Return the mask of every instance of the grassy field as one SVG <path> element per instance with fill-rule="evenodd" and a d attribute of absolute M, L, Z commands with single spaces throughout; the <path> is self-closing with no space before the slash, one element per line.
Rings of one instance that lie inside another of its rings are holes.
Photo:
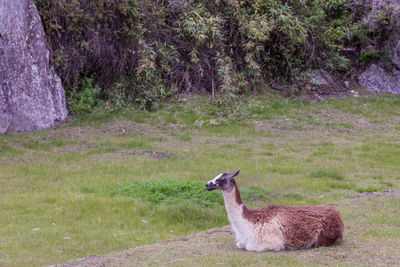
<path fill-rule="evenodd" d="M 346 238 L 342 243 L 329 247 L 321 247 L 314 249 L 291 251 L 256 253 L 235 248 L 235 241 L 230 226 L 212 229 L 184 237 L 149 245 L 140 246 L 119 252 L 101 256 L 92 255 L 86 258 L 70 261 L 58 267 L 87 266 L 230 266 L 398 266 L 400 259 L 400 237 L 398 228 L 400 221 L 399 211 L 400 207 L 400 193 L 385 193 L 345 200 L 337 202 L 333 206 L 341 212 L 346 224 Z"/>
<path fill-rule="evenodd" d="M 204 183 L 226 169 L 242 171 L 237 181 L 249 206 L 256 206 L 271 203 L 290 205 L 304 205 L 334 203 L 361 193 L 400 188 L 400 98 L 391 96 L 373 96 L 310 102 L 266 94 L 245 99 L 242 106 L 247 115 L 244 120 L 226 125 L 214 125 L 218 118 L 208 111 L 213 108 L 205 97 L 188 97 L 177 100 L 151 113 L 128 109 L 113 112 L 97 113 L 76 118 L 70 124 L 43 131 L 11 135 L 0 135 L 0 265 L 15 266 L 47 265 L 96 254 L 103 254 L 170 239 L 228 224 L 221 196 L 217 193 L 204 191 Z M 345 245 L 352 245 L 358 237 L 377 249 L 385 242 L 393 244 L 388 254 L 399 254 L 400 222 L 395 210 L 400 210 L 398 198 L 386 197 L 367 207 L 372 215 L 368 217 L 367 224 L 356 224 L 364 202 L 356 201 L 342 210 L 345 224 L 358 228 L 359 236 L 345 235 Z M 318 260 L 304 252 L 303 256 L 291 259 L 293 263 L 320 264 Z M 338 257 L 345 251 L 337 246 L 323 252 Z M 285 254 L 273 254 L 277 263 L 283 262 L 289 257 Z M 362 254 L 369 251 L 362 246 L 351 248 Z M 232 259 L 241 257 L 243 252 L 230 251 Z M 359 225 L 367 225 L 364 231 Z"/>

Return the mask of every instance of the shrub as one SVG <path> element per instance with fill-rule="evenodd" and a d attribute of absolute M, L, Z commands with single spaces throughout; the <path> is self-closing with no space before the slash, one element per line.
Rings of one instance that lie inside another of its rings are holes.
<path fill-rule="evenodd" d="M 100 92 L 100 88 L 93 85 L 93 78 L 86 78 L 82 80 L 82 87 L 83 88 L 79 89 L 75 87 L 67 91 L 67 99 L 69 104 L 69 108 L 72 113 L 75 114 L 90 113 L 95 105 L 96 105 L 97 101 L 96 99 Z"/>
<path fill-rule="evenodd" d="M 118 107 L 133 103 L 146 110 L 154 109 L 158 102 L 164 101 L 174 94 L 207 92 L 216 97 L 217 103 L 231 107 L 230 101 L 236 103 L 238 94 L 266 89 L 266 84 L 273 82 L 301 82 L 305 73 L 314 68 L 328 69 L 332 72 L 346 72 L 351 66 L 367 61 L 370 57 L 363 54 L 360 59 L 361 50 L 369 45 L 376 46 L 378 51 L 391 35 L 399 33 L 398 12 L 388 4 L 371 5 L 371 1 L 347 0 L 324 0 L 286 1 L 282 0 L 216 1 L 106 0 L 79 0 L 61 1 L 35 0 L 42 18 L 56 68 L 68 90 L 72 90 L 71 95 L 75 97 L 84 92 L 73 89 L 82 87 L 85 77 L 93 77 L 93 83 L 101 87 L 103 92 L 98 96 Z M 356 47 L 352 54 L 342 52 L 344 47 Z M 231 110 L 221 107 L 222 113 L 236 113 Z M 363 18 L 369 13 L 373 14 L 368 21 Z"/>

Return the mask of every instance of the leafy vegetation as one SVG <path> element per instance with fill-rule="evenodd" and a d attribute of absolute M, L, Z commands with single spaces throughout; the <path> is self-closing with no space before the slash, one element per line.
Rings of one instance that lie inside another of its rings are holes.
<path fill-rule="evenodd" d="M 209 207 L 219 206 L 223 204 L 223 199 L 221 193 L 216 191 L 210 192 L 204 191 L 205 183 L 200 181 L 185 181 L 174 179 L 164 179 L 159 181 L 137 181 L 127 184 L 121 184 L 108 190 L 108 194 L 113 196 L 118 195 L 128 196 L 157 204 L 176 204 L 183 201 L 190 202 Z M 242 196 L 245 201 L 266 201 L 271 199 L 269 191 L 257 186 L 242 189 Z"/>
<path fill-rule="evenodd" d="M 228 122 L 242 117 L 241 104 L 237 96 L 247 92 L 263 91 L 275 82 L 292 84 L 287 91 L 307 91 L 306 81 L 310 70 L 320 68 L 345 76 L 351 67 L 362 67 L 378 57 L 391 35 L 399 33 L 398 14 L 388 3 L 372 11 L 369 1 L 349 0 L 326 0 L 286 1 L 280 0 L 218 1 L 108 0 L 87 0 L 61 1 L 35 0 L 40 12 L 52 51 L 52 59 L 67 89 L 71 111 L 77 113 L 90 111 L 94 103 L 90 98 L 97 97 L 106 101 L 113 110 L 133 103 L 145 110 L 154 110 L 159 103 L 181 93 L 208 93 L 217 99 L 218 111 Z M 101 87 L 101 94 L 96 94 L 91 88 Z M 362 52 L 369 46 L 376 47 L 368 52 Z M 93 85 L 88 86 L 88 78 L 92 79 Z"/>
<path fill-rule="evenodd" d="M 98 96 L 100 92 L 100 88 L 96 86 L 93 86 L 93 79 L 89 78 L 85 78 L 82 82 L 82 87 L 80 91 L 75 87 L 67 91 L 68 94 L 67 97 L 69 104 L 69 109 L 72 113 L 77 114 L 90 113 L 93 108 L 96 104 L 97 100 L 97 96 Z"/>

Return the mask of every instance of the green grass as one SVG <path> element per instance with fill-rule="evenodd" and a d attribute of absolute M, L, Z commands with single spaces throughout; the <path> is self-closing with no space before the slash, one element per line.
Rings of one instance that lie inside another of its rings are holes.
<path fill-rule="evenodd" d="M 141 246 L 118 252 L 114 252 L 103 256 L 84 259 L 80 264 L 86 266 L 100 266 L 104 265 L 121 266 L 164 266 L 168 265 L 179 266 L 286 266 L 325 266 L 328 261 L 330 266 L 397 266 L 400 259 L 400 254 L 398 253 L 400 216 L 392 216 L 400 210 L 400 194 L 377 194 L 376 195 L 344 200 L 335 204 L 335 208 L 340 212 L 345 224 L 344 240 L 339 244 L 333 246 L 291 251 L 253 253 L 235 247 L 235 241 L 228 227 L 216 228 L 177 239 L 146 246 Z M 73 260 L 70 264 L 77 264 Z"/>
<path fill-rule="evenodd" d="M 201 181 L 188 181 L 169 178 L 160 180 L 144 181 L 136 181 L 129 183 L 116 185 L 109 188 L 97 189 L 87 187 L 83 187 L 81 191 L 87 193 L 96 193 L 101 192 L 111 197 L 118 195 L 126 196 L 155 204 L 165 204 L 172 205 L 186 201 L 186 203 L 201 205 L 205 207 L 212 208 L 223 205 L 223 198 L 221 193 L 217 191 L 208 192 L 205 190 L 205 183 Z M 244 201 L 254 202 L 255 201 L 266 201 L 270 200 L 274 197 L 271 192 L 259 186 L 251 186 L 248 188 L 243 188 L 241 191 Z"/>
<path fill-rule="evenodd" d="M 333 170 L 326 170 L 321 169 L 311 172 L 310 176 L 314 178 L 328 178 L 336 180 L 343 180 L 343 175 Z"/>
<path fill-rule="evenodd" d="M 2 143 L 4 144 L 0 144 L 0 151 L 1 155 L 6 156 L 12 156 L 20 154 L 23 154 L 23 151 L 18 149 L 16 149 L 12 147 L 9 145 Z"/>
<path fill-rule="evenodd" d="M 31 133 L 0 135 L 0 265 L 17 266 L 46 265 L 95 254 L 101 254 L 153 243 L 228 224 L 220 192 L 207 192 L 204 188 L 205 182 L 228 169 L 232 170 L 241 169 L 241 173 L 237 180 L 246 203 L 252 207 L 273 203 L 285 205 L 304 205 L 332 203 L 361 193 L 379 190 L 400 188 L 400 132 L 399 97 L 373 96 L 368 98 L 334 99 L 311 103 L 301 100 L 284 98 L 273 93 L 244 98 L 242 105 L 249 116 L 242 121 L 220 126 L 196 126 L 196 121 L 217 119 L 207 98 L 198 96 L 175 100 L 154 112 L 146 112 L 130 109 L 79 116 L 69 125 Z M 391 230 L 379 231 L 372 227 L 364 238 L 377 243 L 389 235 Z M 373 219 L 379 220 L 378 210 L 371 210 Z M 285 262 L 283 258 L 278 257 L 270 262 Z M 295 258 L 292 262 L 311 262 Z M 349 212 L 346 218 L 353 218 Z"/>

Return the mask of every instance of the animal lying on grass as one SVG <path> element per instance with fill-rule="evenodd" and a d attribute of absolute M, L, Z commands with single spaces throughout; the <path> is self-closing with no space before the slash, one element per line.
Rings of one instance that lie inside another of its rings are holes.
<path fill-rule="evenodd" d="M 236 246 L 239 248 L 244 248 L 249 251 L 263 251 L 268 250 L 275 251 L 300 249 L 331 245 L 342 240 L 343 230 L 343 223 L 338 212 L 331 208 L 323 205 L 317 206 L 312 206 L 298 207 L 270 205 L 262 208 L 251 209 L 246 207 L 241 198 L 240 192 L 234 178 L 239 174 L 240 170 L 232 174 L 228 170 L 226 173 L 220 174 L 206 184 L 207 191 L 217 190 L 221 190 L 224 198 L 225 205 L 229 219 L 236 236 Z"/>

